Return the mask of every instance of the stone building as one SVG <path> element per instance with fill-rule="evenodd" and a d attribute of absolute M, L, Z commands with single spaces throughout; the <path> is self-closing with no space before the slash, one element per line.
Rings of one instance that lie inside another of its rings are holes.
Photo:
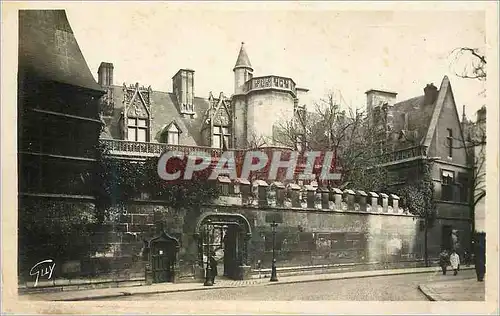
<path fill-rule="evenodd" d="M 300 103 L 300 97 L 306 95 L 308 90 L 297 87 L 293 79 L 274 75 L 254 77 L 252 67 L 243 42 L 233 70 L 234 76 L 234 92 L 229 97 L 222 92 L 215 96 L 210 92 L 207 97 L 195 96 L 195 70 L 181 69 L 172 77 L 172 92 L 155 91 L 150 87 L 144 87 L 137 84 L 118 86 L 113 85 L 113 73 L 114 67 L 112 63 L 102 62 L 98 70 L 98 83 L 108 91 L 102 102 L 102 112 L 106 128 L 101 138 L 118 149 L 122 146 L 140 146 L 140 143 L 145 143 L 209 147 L 217 149 L 228 148 L 246 148 L 260 142 L 259 145 L 273 145 L 273 127 L 279 119 L 291 119 L 295 109 Z M 130 151 L 124 149 L 125 154 L 130 156 Z M 149 145 L 154 150 L 159 146 Z"/>
<path fill-rule="evenodd" d="M 393 190 L 408 183 L 412 179 L 419 179 L 422 175 L 422 161 L 432 162 L 432 170 L 431 174 L 434 185 L 434 199 L 437 205 L 437 219 L 436 226 L 429 238 L 434 241 L 429 250 L 431 254 L 437 252 L 442 248 L 453 248 L 452 241 L 457 235 L 461 242 L 460 251 L 470 247 L 472 213 L 470 209 L 471 169 L 465 145 L 464 131 L 461 124 L 449 78 L 445 75 L 439 88 L 431 84 L 425 85 L 423 95 L 399 102 L 396 101 L 397 93 L 377 90 L 370 90 L 366 92 L 367 98 L 367 109 L 373 123 L 380 126 L 383 133 L 381 145 L 387 151 L 381 158 L 387 160 L 383 165 L 387 167 L 388 173 L 388 186 Z"/>
<path fill-rule="evenodd" d="M 96 82 L 91 73 L 82 54 L 68 21 L 64 10 L 19 10 L 18 110 L 18 153 L 19 245 L 19 268 L 21 273 L 27 274 L 30 268 L 43 257 L 56 256 L 42 246 L 58 236 L 58 231 L 42 233 L 44 226 L 49 227 L 52 221 L 50 217 L 62 215 L 51 206 L 57 205 L 60 210 L 72 210 L 76 215 L 76 210 L 86 213 L 93 213 L 94 199 L 91 186 L 92 176 L 96 154 L 95 147 L 98 141 L 102 125 L 99 115 L 99 99 L 106 92 Z M 28 229 L 36 226 L 41 228 L 36 236 Z"/>
<path fill-rule="evenodd" d="M 170 240 L 178 250 L 171 268 L 178 280 L 203 276 L 203 264 L 207 247 L 225 254 L 221 269 L 229 277 L 240 279 L 249 277 L 259 261 L 266 268 L 270 268 L 272 244 L 270 223 L 277 221 L 276 246 L 279 267 L 330 266 L 348 264 L 380 264 L 386 261 L 388 241 L 399 240 L 402 246 L 399 250 L 399 264 L 416 264 L 422 260 L 424 252 L 422 221 L 398 207 L 398 196 L 375 192 L 327 190 L 316 186 L 265 182 L 261 180 L 232 182 L 227 179 L 219 179 L 224 195 L 202 210 L 174 210 L 157 201 L 139 198 L 128 204 L 118 230 L 137 237 L 129 242 L 139 245 L 141 237 L 146 240 L 144 251 L 151 254 L 159 250 L 146 241 L 152 238 L 156 219 L 162 216 L 165 230 L 164 240 Z M 234 67 L 235 85 L 234 94 L 228 98 L 221 92 L 217 98 L 210 94 L 207 99 L 194 96 L 194 71 L 182 69 L 173 77 L 173 93 L 155 91 L 138 85 L 112 86 L 113 64 L 103 62 L 98 71 L 99 82 L 108 92 L 102 103 L 106 129 L 101 138 L 115 158 L 139 160 L 173 149 L 182 151 L 203 150 L 217 157 L 225 150 L 240 150 L 261 141 L 273 146 L 273 126 L 279 118 L 289 119 L 302 107 L 301 98 L 308 90 L 295 87 L 293 79 L 276 76 L 254 77 L 252 67 L 243 44 Z M 367 91 L 368 109 L 374 123 L 379 125 L 384 133 L 384 146 L 390 146 L 390 153 L 383 156 L 391 177 L 390 188 L 403 184 L 407 178 L 418 177 L 420 161 L 432 158 L 438 210 L 437 222 L 429 231 L 429 256 L 436 257 L 442 247 L 449 248 L 455 235 L 465 242 L 469 239 L 470 216 L 465 198 L 455 179 L 462 181 L 468 170 L 463 149 L 446 149 L 450 138 L 462 135 L 448 78 L 444 77 L 440 90 L 429 84 L 423 96 L 394 104 L 397 93 L 374 90 Z M 114 256 L 134 256 L 123 243 Z M 209 234 L 204 234 L 209 219 L 213 224 Z"/>
<path fill-rule="evenodd" d="M 28 56 L 27 63 L 37 61 L 42 64 L 37 68 L 51 84 L 65 85 L 60 97 L 52 94 L 53 86 L 26 89 L 20 83 L 20 91 L 35 92 L 29 100 L 22 93 L 19 101 L 22 120 L 20 136 L 20 168 L 23 180 L 37 185 L 21 184 L 20 194 L 46 195 L 93 202 L 88 182 L 79 192 L 71 185 L 76 177 L 83 182 L 93 160 L 91 147 L 97 143 L 101 120 L 104 126 L 99 142 L 107 147 L 112 158 L 140 162 L 149 157 L 159 157 L 165 150 L 204 151 L 218 158 L 224 150 L 240 150 L 261 142 L 273 147 L 273 126 L 279 118 L 290 119 L 303 104 L 308 89 L 299 89 L 291 78 L 276 76 L 256 77 L 243 44 L 233 70 L 235 86 L 232 96 L 209 94 L 207 98 L 195 96 L 193 70 L 181 69 L 172 77 L 172 92 L 164 92 L 136 84 L 113 85 L 113 63 L 100 63 L 97 83 L 92 79 L 63 11 L 36 11 L 32 19 L 26 19 L 32 37 L 21 41 L 20 56 Z M 92 253 L 96 275 L 103 276 L 115 269 L 128 280 L 134 272 L 142 279 L 158 282 L 199 279 L 203 277 L 206 254 L 210 251 L 220 257 L 221 274 L 234 279 L 245 279 L 258 272 L 258 267 L 269 269 L 274 248 L 279 269 L 299 270 L 309 267 L 332 269 L 349 267 L 418 265 L 423 259 L 423 233 L 419 219 L 400 207 L 398 196 L 383 193 L 321 188 L 311 183 L 305 186 L 291 183 L 239 180 L 235 182 L 221 176 L 218 181 L 222 195 L 219 199 L 199 208 L 175 209 L 141 194 L 130 200 L 110 226 L 111 232 L 96 232 L 94 242 L 112 244 L 109 251 Z M 424 96 L 394 104 L 396 94 L 377 91 L 367 92 L 369 109 L 385 120 L 378 121 L 394 139 L 400 141 L 384 159 L 393 176 L 393 186 L 414 175 L 417 160 L 435 158 L 434 174 L 436 193 L 440 198 L 438 225 L 429 230 L 430 256 L 435 257 L 442 246 L 446 247 L 453 231 L 466 241 L 470 222 L 466 202 L 461 201 L 455 183 L 467 169 L 463 151 L 445 149 L 448 140 L 462 134 L 449 81 L 445 76 L 439 90 L 432 86 L 427 87 Z M 53 169 L 37 168 L 46 159 L 69 161 L 72 167 Z M 39 183 L 60 177 L 58 191 Z M 36 157 L 32 175 L 25 157 Z M 30 124 L 46 117 L 59 121 Z M 99 102 L 101 118 L 99 122 L 96 100 L 104 93 Z M 45 103 L 33 98 L 40 96 L 50 98 Z M 43 135 L 49 136 L 35 142 L 29 140 Z M 76 264 L 82 274 L 87 267 Z M 51 170 L 49 177 L 39 171 Z M 270 223 L 278 223 L 273 233 Z M 396 262 L 388 262 L 388 257 L 397 258 Z M 401 141 L 408 138 L 416 143 Z"/>

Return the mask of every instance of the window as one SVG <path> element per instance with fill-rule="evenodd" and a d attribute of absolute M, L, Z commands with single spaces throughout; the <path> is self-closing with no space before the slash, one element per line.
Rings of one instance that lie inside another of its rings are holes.
<path fill-rule="evenodd" d="M 448 136 L 447 137 L 448 155 L 448 157 L 452 157 L 453 151 L 453 133 L 452 129 L 447 129 Z"/>
<path fill-rule="evenodd" d="M 455 172 L 451 171 L 442 170 L 441 173 L 442 190 L 441 195 L 441 200 L 448 201 L 453 201 L 453 195 L 454 177 L 454 173 Z"/>
<path fill-rule="evenodd" d="M 230 131 L 228 127 L 218 126 L 214 126 L 213 137 L 213 147 L 216 148 L 222 148 L 226 147 L 226 148 L 230 147 Z"/>
<path fill-rule="evenodd" d="M 127 122 L 128 124 L 128 140 L 131 141 L 147 142 L 148 138 L 147 134 L 148 130 L 147 123 L 148 123 L 146 119 L 134 118 L 128 118 Z"/>
<path fill-rule="evenodd" d="M 179 136 L 180 132 L 176 125 L 175 124 L 171 124 L 171 125 L 167 131 L 167 144 L 174 145 L 178 145 L 179 143 Z"/>
<path fill-rule="evenodd" d="M 458 183 L 460 192 L 459 195 L 460 202 L 464 202 L 464 203 L 468 202 L 469 198 L 469 193 L 470 188 L 469 179 L 468 175 L 465 173 L 458 173 Z"/>

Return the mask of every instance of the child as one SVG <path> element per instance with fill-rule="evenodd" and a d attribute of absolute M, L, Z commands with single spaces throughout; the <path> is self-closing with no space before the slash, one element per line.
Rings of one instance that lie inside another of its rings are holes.
<path fill-rule="evenodd" d="M 456 276 L 458 272 L 458 268 L 460 264 L 460 260 L 459 256 L 456 251 L 457 250 L 453 250 L 451 255 L 450 256 L 450 264 L 454 272 L 454 276 Z"/>

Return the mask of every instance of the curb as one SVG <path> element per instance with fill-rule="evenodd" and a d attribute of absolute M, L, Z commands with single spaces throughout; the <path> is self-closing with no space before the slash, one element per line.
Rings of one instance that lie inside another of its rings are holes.
<path fill-rule="evenodd" d="M 418 285 L 418 288 L 421 293 L 430 301 L 436 301 L 438 300 L 429 293 L 432 292 L 427 286 L 423 285 Z"/>
<path fill-rule="evenodd" d="M 368 275 L 350 276 L 336 277 L 334 276 L 322 279 L 296 280 L 298 281 L 288 281 L 273 283 L 267 283 L 264 285 L 278 285 L 283 284 L 306 283 L 312 282 L 329 281 L 336 280 L 353 279 L 357 279 L 374 277 L 387 276 L 401 275 L 410 274 L 418 274 L 438 272 L 439 270 L 434 271 L 413 271 L 388 273 L 384 273 Z M 474 268 L 463 268 L 460 270 L 470 270 Z"/>
<path fill-rule="evenodd" d="M 245 285 L 235 286 L 206 287 L 182 289 L 169 289 L 144 292 L 121 292 L 116 294 L 100 295 L 81 297 L 66 299 L 58 299 L 52 301 L 77 301 L 100 300 L 125 296 L 129 296 L 150 295 L 168 293 L 174 293 L 198 291 L 212 290 L 250 287 L 259 286 L 269 286 L 289 284 L 304 283 L 338 280 L 367 278 L 374 277 L 398 275 L 432 273 L 437 271 L 402 271 L 400 272 L 396 271 L 392 273 L 383 273 L 367 275 L 337 276 L 333 276 L 325 278 L 319 279 L 291 280 L 293 281 L 279 281 L 275 283 L 260 283 Z M 437 300 L 423 291 L 422 288 L 427 288 L 423 285 L 417 287 L 426 297 L 432 301 Z M 462 270 L 470 270 L 474 268 L 469 267 Z"/>

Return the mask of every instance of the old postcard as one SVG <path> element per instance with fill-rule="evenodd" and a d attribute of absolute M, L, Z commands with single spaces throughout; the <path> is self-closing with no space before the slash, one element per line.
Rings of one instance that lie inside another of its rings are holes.
<path fill-rule="evenodd" d="M 498 245 L 498 63 L 498 4 L 493 2 L 361 2 L 197 2 L 148 2 L 14 3 L 3 3 L 2 38 L 10 41 L 2 47 L 2 99 L 2 286 L 6 312 L 67 313 L 265 313 L 427 313 L 497 313 Z"/>

